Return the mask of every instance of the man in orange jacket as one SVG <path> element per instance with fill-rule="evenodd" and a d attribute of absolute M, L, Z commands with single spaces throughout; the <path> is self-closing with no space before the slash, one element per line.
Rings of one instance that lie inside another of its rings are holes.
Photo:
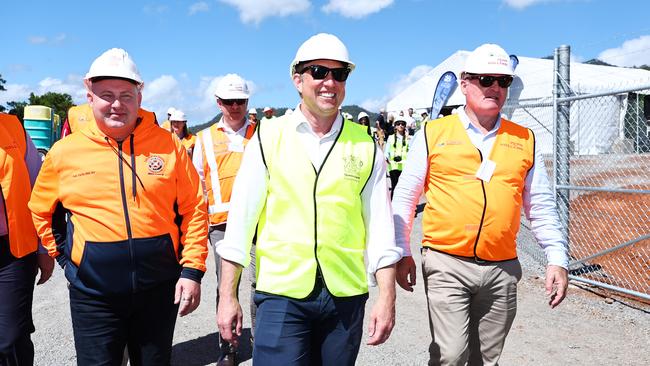
<path fill-rule="evenodd" d="M 34 348 L 29 335 L 35 331 L 31 312 L 35 275 L 40 268 L 41 274 L 38 284 L 45 283 L 51 276 L 54 264 L 43 248 L 38 245 L 38 240 L 27 205 L 32 187 L 41 165 L 41 160 L 33 143 L 15 116 L 0 113 L 0 184 L 2 192 L 0 196 L 0 293 L 3 297 L 0 301 L 0 366 L 17 365 L 32 365 L 34 358 Z"/>
<path fill-rule="evenodd" d="M 200 282 L 204 273 L 207 254 L 207 217 L 199 179 L 181 142 L 170 133 L 156 126 L 151 115 L 138 116 L 143 82 L 135 64 L 123 49 L 110 49 L 94 61 L 84 81 L 95 122 L 55 144 L 46 157 L 29 204 L 36 229 L 45 247 L 64 269 L 69 283 L 70 304 L 78 365 L 120 364 L 126 344 L 132 364 L 165 365 L 170 363 L 173 332 L 177 314 L 183 316 L 193 311 L 200 304 Z M 63 212 L 67 213 L 67 228 L 63 218 Z"/>

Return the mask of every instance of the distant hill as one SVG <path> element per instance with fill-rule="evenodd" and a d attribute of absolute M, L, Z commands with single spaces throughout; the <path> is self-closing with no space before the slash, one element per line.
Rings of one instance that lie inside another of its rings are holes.
<path fill-rule="evenodd" d="M 369 116 L 372 124 L 377 118 L 378 114 L 369 111 L 357 105 L 348 105 L 341 108 L 342 112 L 346 112 L 351 114 L 355 122 L 357 121 L 357 117 L 360 112 L 366 112 Z M 190 133 L 196 134 L 197 132 L 210 127 L 212 125 L 220 120 L 222 115 L 221 112 L 214 117 L 208 121 L 199 125 L 189 126 Z M 286 107 L 278 107 L 274 109 L 274 116 L 281 116 L 285 113 L 288 108 Z M 262 109 L 258 108 L 257 110 L 258 116 L 263 116 Z"/>

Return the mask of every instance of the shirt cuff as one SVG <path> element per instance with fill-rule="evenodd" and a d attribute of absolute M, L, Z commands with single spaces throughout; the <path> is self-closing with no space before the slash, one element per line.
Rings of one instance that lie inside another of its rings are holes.
<path fill-rule="evenodd" d="M 403 254 L 403 249 L 398 247 L 394 247 L 383 252 L 381 257 L 377 261 L 375 267 L 368 263 L 367 276 L 368 285 L 372 287 L 376 287 L 377 283 L 375 274 L 377 270 L 394 264 L 398 262 L 402 258 Z"/>
<path fill-rule="evenodd" d="M 192 280 L 200 284 L 203 276 L 204 272 L 194 268 L 184 267 L 183 268 L 180 277 Z"/>

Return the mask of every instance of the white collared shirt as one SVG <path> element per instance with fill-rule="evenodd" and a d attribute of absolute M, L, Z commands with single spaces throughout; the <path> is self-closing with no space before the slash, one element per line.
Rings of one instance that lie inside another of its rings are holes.
<path fill-rule="evenodd" d="M 249 264 L 251 242 L 268 193 L 269 175 L 262 158 L 257 132 L 247 145 L 233 189 L 227 227 L 224 239 L 217 246 L 216 250 L 222 258 L 245 266 Z M 380 151 L 377 147 L 375 154 L 375 161 L 371 175 L 361 195 L 366 233 L 367 267 L 369 285 L 376 286 L 375 272 L 379 269 L 396 263 L 402 256 L 403 250 L 395 245 L 392 214 L 386 177 L 386 164 Z M 274 121 L 272 123 L 294 123 L 299 138 L 314 167 L 320 167 L 328 152 L 334 143 L 343 123 L 341 116 L 337 116 L 330 130 L 322 138 L 315 134 L 298 106 L 291 115 Z"/>
<path fill-rule="evenodd" d="M 523 210 L 531 225 L 531 229 L 538 243 L 545 253 L 548 263 L 568 268 L 568 248 L 566 240 L 562 234 L 560 221 L 556 208 L 555 200 L 543 162 L 543 158 L 539 148 L 536 144 L 535 151 L 535 162 L 526 177 L 523 193 Z M 404 248 L 409 248 L 409 240 L 413 222 L 413 213 L 418 200 L 424 189 L 425 181 L 428 169 L 428 156 L 423 129 L 415 134 L 410 146 L 410 150 L 396 189 L 393 198 L 393 207 L 397 245 Z M 485 135 L 472 124 L 464 109 L 459 107 L 458 115 L 473 145 L 480 150 L 483 156 L 489 156 L 500 125 L 500 118 L 492 129 Z M 406 255 L 411 255 L 409 250 Z"/>

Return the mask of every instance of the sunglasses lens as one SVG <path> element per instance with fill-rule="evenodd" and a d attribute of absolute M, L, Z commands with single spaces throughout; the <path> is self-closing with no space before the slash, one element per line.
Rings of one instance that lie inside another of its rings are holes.
<path fill-rule="evenodd" d="M 326 67 L 318 65 L 312 65 L 308 68 L 311 69 L 311 74 L 314 79 L 319 80 L 324 79 L 327 75 L 329 73 L 330 69 Z"/>
<path fill-rule="evenodd" d="M 509 87 L 512 83 L 513 79 L 511 76 L 502 76 L 497 78 L 498 83 L 501 88 L 505 88 Z"/>
<path fill-rule="evenodd" d="M 336 81 L 342 82 L 347 80 L 348 76 L 349 76 L 350 70 L 346 68 L 338 68 L 334 69 L 331 69 L 333 77 Z"/>
<path fill-rule="evenodd" d="M 331 69 L 327 67 L 320 65 L 310 65 L 303 70 L 303 73 L 310 69 L 313 79 L 317 80 L 321 80 L 326 78 L 329 73 L 332 72 L 332 77 L 337 81 L 341 82 L 346 81 L 349 75 L 350 71 L 348 68 L 335 68 Z"/>
<path fill-rule="evenodd" d="M 240 106 L 245 104 L 247 100 L 245 99 L 221 99 L 221 101 L 224 105 L 229 106 L 231 106 L 235 104 L 240 105 Z"/>
<path fill-rule="evenodd" d="M 487 88 L 492 86 L 496 80 L 501 88 L 507 88 L 512 84 L 513 78 L 512 76 L 500 76 L 498 77 L 486 75 L 480 75 L 476 77 L 479 81 L 479 84 L 483 87 Z"/>

